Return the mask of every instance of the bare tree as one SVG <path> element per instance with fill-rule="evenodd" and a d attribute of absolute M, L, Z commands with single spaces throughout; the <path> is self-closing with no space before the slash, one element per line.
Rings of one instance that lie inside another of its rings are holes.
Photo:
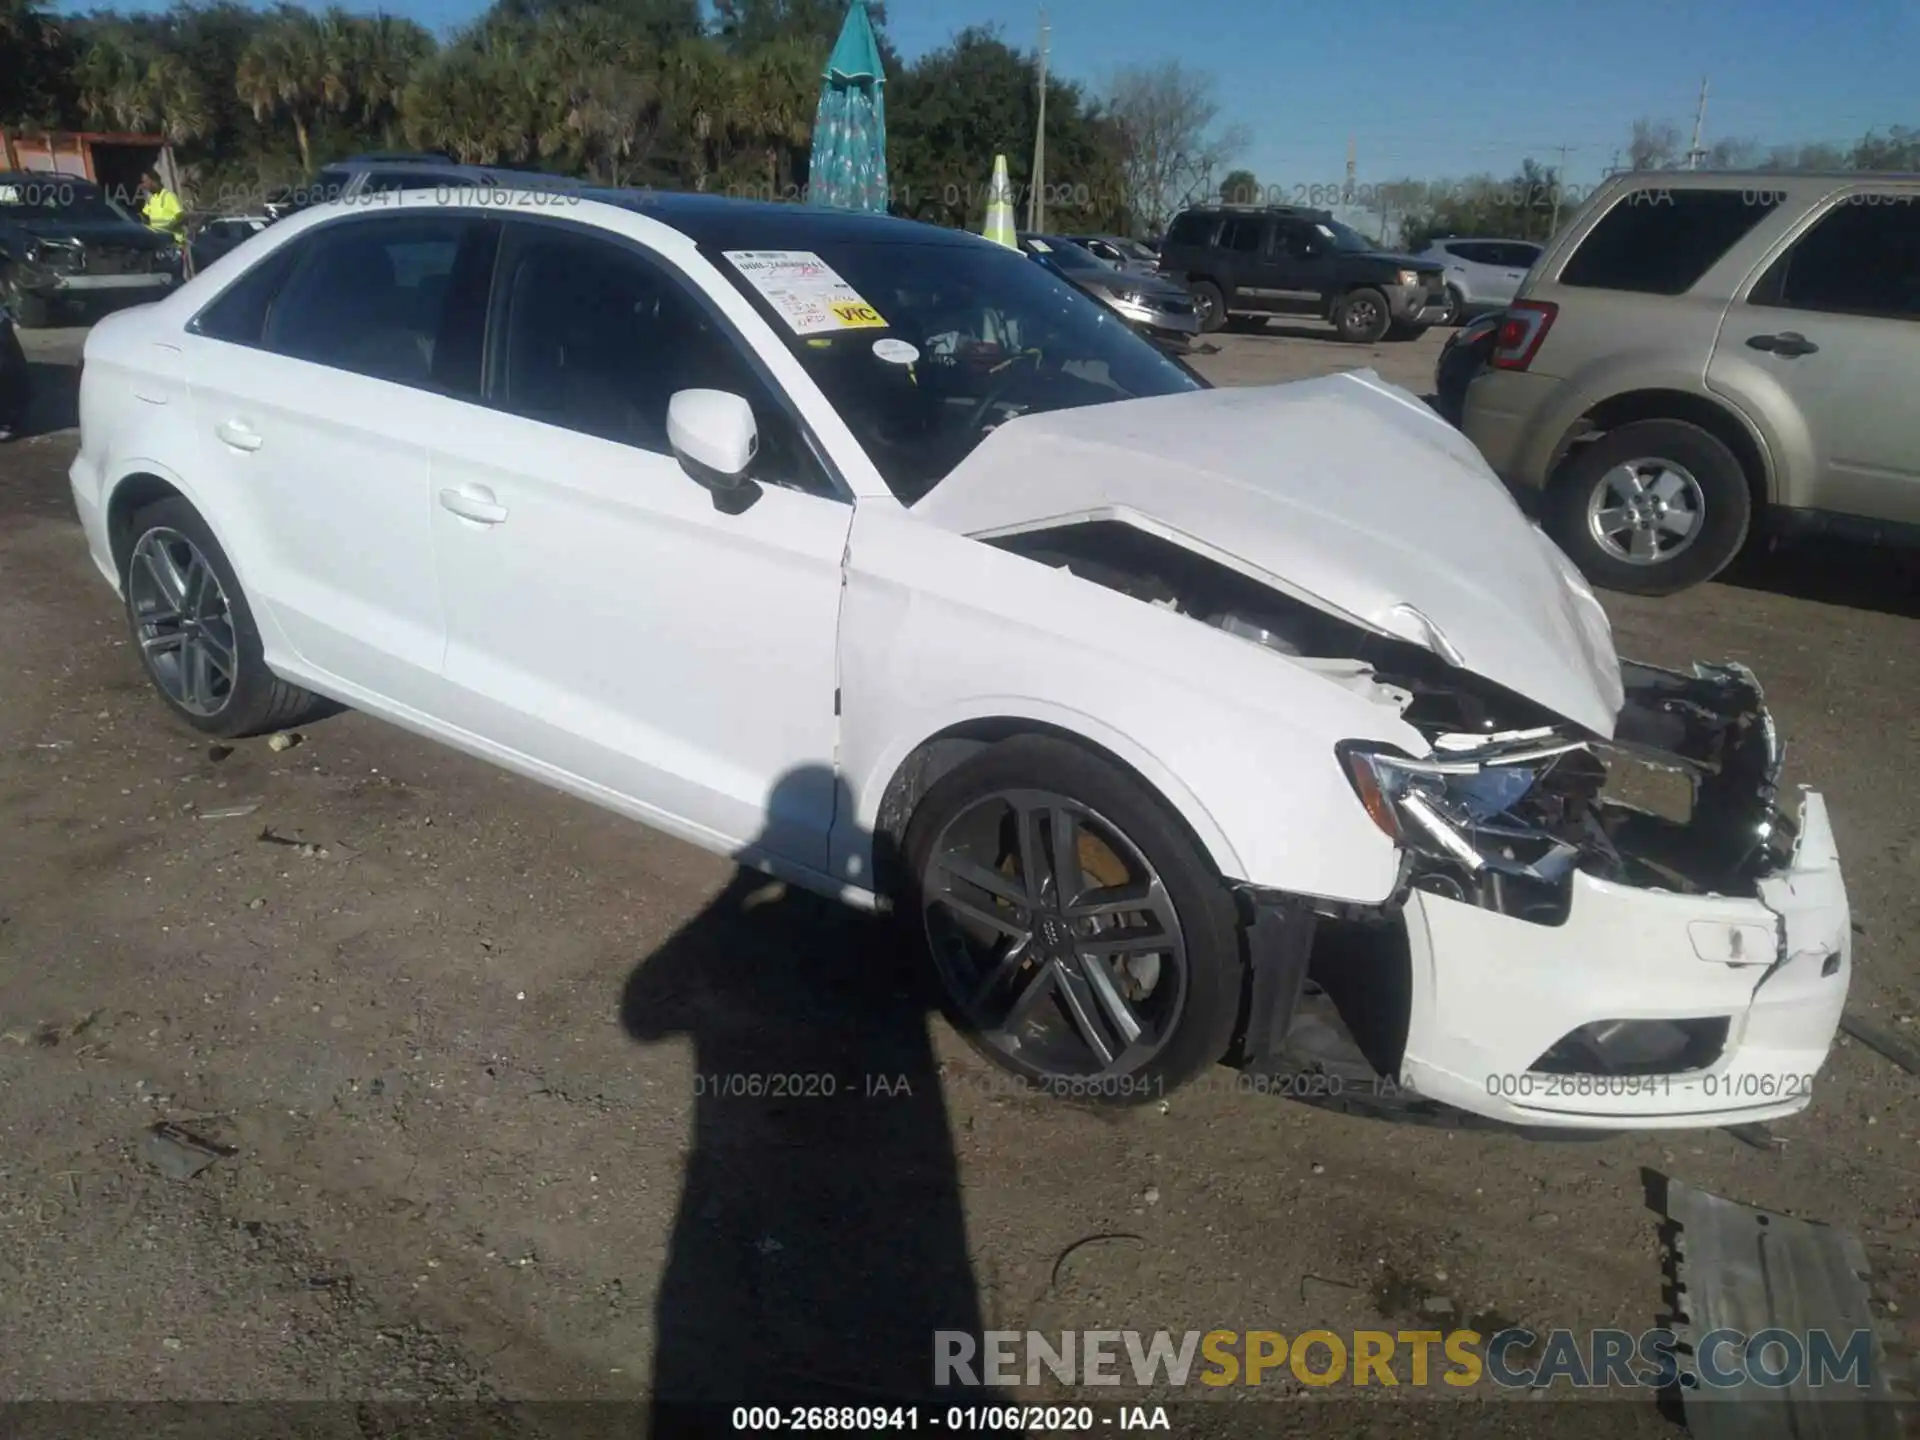
<path fill-rule="evenodd" d="M 1121 138 L 1122 168 L 1128 190 L 1129 208 L 1156 233 L 1179 207 L 1213 192 L 1214 173 L 1231 162 L 1250 140 L 1244 126 L 1217 127 L 1220 114 L 1211 75 L 1187 69 L 1175 60 L 1156 65 L 1126 68 L 1114 79 L 1106 109 Z"/>
<path fill-rule="evenodd" d="M 1762 152 L 1756 139 L 1743 137 L 1732 137 L 1719 140 L 1707 147 L 1702 167 L 1711 170 L 1742 170 L 1755 168 L 1759 164 Z"/>
<path fill-rule="evenodd" d="M 1643 119 L 1634 121 L 1627 152 L 1629 168 L 1636 171 L 1673 168 L 1677 161 L 1680 147 L 1679 130 L 1671 122 Z"/>

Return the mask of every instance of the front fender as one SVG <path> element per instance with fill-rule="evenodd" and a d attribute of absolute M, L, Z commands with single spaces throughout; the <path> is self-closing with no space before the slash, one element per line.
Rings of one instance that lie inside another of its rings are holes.
<path fill-rule="evenodd" d="M 1365 815 L 1333 749 L 1341 739 L 1366 738 L 1422 752 L 1425 741 L 1389 707 L 1331 682 L 1259 645 L 1025 558 L 938 528 L 905 512 L 862 506 L 851 535 L 841 627 L 841 769 L 853 798 L 852 815 L 835 841 L 835 874 L 855 884 L 869 883 L 872 841 L 887 786 L 906 757 L 933 735 L 980 720 L 1028 721 L 1080 737 L 1121 759 L 1184 818 L 1223 877 L 1295 893 L 1370 905 L 1388 898 L 1397 875 L 1398 851 Z"/>

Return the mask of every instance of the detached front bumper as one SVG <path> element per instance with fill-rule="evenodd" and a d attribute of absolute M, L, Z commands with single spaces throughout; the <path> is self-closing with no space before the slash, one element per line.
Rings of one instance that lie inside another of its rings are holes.
<path fill-rule="evenodd" d="M 1611 805 L 1622 852 L 1658 863 L 1674 884 L 1624 883 L 1576 868 L 1567 878 L 1564 909 L 1511 913 L 1482 896 L 1414 887 L 1403 910 L 1411 967 L 1411 1002 L 1399 1080 L 1409 1090 L 1467 1111 L 1515 1124 L 1612 1129 L 1710 1127 L 1784 1117 L 1807 1107 L 1840 1021 L 1851 975 L 1850 911 L 1825 801 L 1804 790 L 1797 828 L 1774 807 L 1780 749 L 1756 684 L 1739 667 L 1703 667 L 1693 678 L 1628 664 L 1628 701 L 1613 745 L 1594 748 L 1694 776 L 1693 813 L 1686 821 L 1668 821 L 1617 803 Z M 1713 710 L 1714 695 L 1740 698 L 1738 709 Z M 1715 881 L 1681 879 L 1690 862 Z"/>

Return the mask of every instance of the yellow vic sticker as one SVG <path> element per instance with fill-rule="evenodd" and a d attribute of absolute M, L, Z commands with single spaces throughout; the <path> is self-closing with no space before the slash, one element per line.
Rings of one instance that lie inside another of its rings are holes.
<path fill-rule="evenodd" d="M 834 302 L 828 307 L 843 328 L 885 328 L 888 322 L 870 305 L 859 302 Z"/>

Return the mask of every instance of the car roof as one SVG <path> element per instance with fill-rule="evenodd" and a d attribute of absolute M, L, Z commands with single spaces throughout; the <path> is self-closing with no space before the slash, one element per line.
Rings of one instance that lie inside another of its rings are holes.
<path fill-rule="evenodd" d="M 1544 248 L 1543 242 L 1521 239 L 1517 237 L 1507 237 L 1480 235 L 1443 234 L 1430 236 L 1429 245 L 1437 245 L 1457 242 L 1482 243 L 1518 244 Z"/>
<path fill-rule="evenodd" d="M 579 197 L 625 208 L 679 231 L 705 249 L 804 249 L 815 245 L 856 242 L 1004 248 L 994 242 L 968 232 L 895 217 L 832 209 L 818 206 L 757 201 L 704 194 L 583 186 Z"/>

